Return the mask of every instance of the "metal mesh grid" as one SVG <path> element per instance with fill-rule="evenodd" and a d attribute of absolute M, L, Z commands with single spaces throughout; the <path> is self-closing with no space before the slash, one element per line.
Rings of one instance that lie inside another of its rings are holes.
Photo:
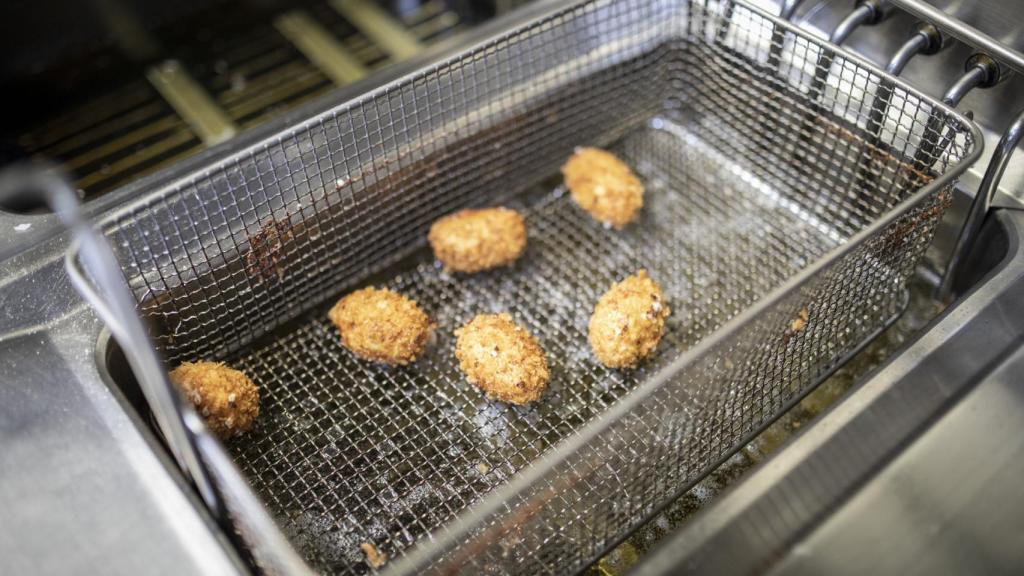
<path fill-rule="evenodd" d="M 774 22 L 739 3 L 611 1 L 573 5 L 311 121 L 121 211 L 109 228 L 143 311 L 158 327 L 158 341 L 170 361 L 223 357 L 249 374 L 262 389 L 262 413 L 255 429 L 229 447 L 256 490 L 309 561 L 326 572 L 364 572 L 360 543 L 370 543 L 394 559 L 420 537 L 442 526 L 467 531 L 465 546 L 432 549 L 430 560 L 504 571 L 513 560 L 523 572 L 559 572 L 580 566 L 762 425 L 898 310 L 901 291 L 946 204 L 941 190 L 745 324 L 707 345 L 709 336 L 936 177 L 947 183 L 975 145 L 969 125 L 907 89 L 892 90 L 884 129 L 877 139 L 865 132 L 879 75 L 838 54 L 819 101 L 807 101 L 822 45 L 799 34 L 784 36 L 778 66 L 767 66 Z M 552 368 L 552 388 L 536 407 L 520 409 L 487 402 L 457 374 L 450 332 L 475 312 L 508 310 L 540 339 Z M 342 350 L 323 312 L 341 293 L 383 271 L 375 280 L 414 296 L 439 325 L 437 341 L 416 366 L 388 370 L 357 361 Z M 593 303 L 609 284 L 643 266 L 662 283 L 674 312 L 658 358 L 636 372 L 603 370 L 588 353 L 584 331 Z M 447 277 L 420 251 L 430 222 L 456 208 L 502 201 L 524 209 L 531 235 L 527 255 L 512 269 L 468 277 Z M 649 191 L 641 222 L 621 233 L 606 230 L 581 215 L 555 184 L 541 182 L 579 145 L 610 145 L 637 170 Z M 576 444 L 571 453 L 562 444 L 533 487 L 521 487 L 500 510 L 451 524 L 469 505 L 516 476 L 562 440 Z M 943 136 L 927 130 L 930 115 L 950 141 L 919 166 L 909 163 L 923 142 L 936 144 Z M 604 427 L 595 442 L 582 443 L 575 433 L 594 421 Z M 682 365 L 672 363 L 695 346 L 701 354 Z M 791 324 L 806 309 L 806 326 Z M 673 378 L 653 378 L 668 366 Z"/>

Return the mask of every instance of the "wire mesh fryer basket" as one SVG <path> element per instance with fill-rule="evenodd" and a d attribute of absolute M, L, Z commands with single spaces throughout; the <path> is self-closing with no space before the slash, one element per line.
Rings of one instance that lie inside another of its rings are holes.
<path fill-rule="evenodd" d="M 260 498 L 306 560 L 325 573 L 365 572 L 364 543 L 394 560 L 430 533 L 434 538 L 399 567 L 562 573 L 583 565 L 775 416 L 899 310 L 902 291 L 948 202 L 948 186 L 979 154 L 976 129 L 962 117 L 892 78 L 884 129 L 869 134 L 872 100 L 883 73 L 740 2 L 598 0 L 549 8 L 508 32 L 292 128 L 114 212 L 105 228 L 167 361 L 226 359 L 249 374 L 261 388 L 263 407 L 255 429 L 226 447 Z M 451 355 L 451 330 L 475 313 L 507 309 L 539 338 L 552 366 L 551 392 L 536 407 L 518 409 L 489 402 L 463 382 Z M 414 296 L 439 325 L 437 343 L 412 367 L 385 369 L 359 362 L 341 349 L 323 311 L 343 291 L 372 279 Z M 641 370 L 614 373 L 599 366 L 586 350 L 586 321 L 593 303 L 609 283 L 644 267 L 662 283 L 674 313 L 658 356 Z M 460 207 L 498 202 L 520 207 L 528 221 L 531 245 L 513 268 L 471 277 L 446 276 L 422 250 L 430 222 Z M 548 176 L 578 145 L 608 146 L 634 167 L 648 190 L 641 220 L 623 233 L 607 230 L 581 213 Z M 808 96 L 817 61 L 830 61 L 829 83 L 815 100 Z M 783 41 L 778 60 L 769 59 L 773 38 Z"/>

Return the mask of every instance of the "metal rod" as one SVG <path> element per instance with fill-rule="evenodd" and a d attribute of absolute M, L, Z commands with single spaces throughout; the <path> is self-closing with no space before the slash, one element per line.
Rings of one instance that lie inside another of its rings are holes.
<path fill-rule="evenodd" d="M 723 44 L 728 34 L 735 8 L 735 3 L 731 0 L 726 0 L 722 14 L 722 15 L 719 19 L 719 25 L 716 37 L 716 44 L 721 45 Z"/>
<path fill-rule="evenodd" d="M 319 69 L 335 84 L 341 86 L 353 83 L 366 75 L 367 70 L 361 61 L 335 39 L 333 35 L 302 10 L 296 10 L 277 17 L 274 22 L 275 27 L 287 38 Z"/>
<path fill-rule="evenodd" d="M 796 134 L 803 145 L 798 148 L 809 149 L 810 145 L 815 118 L 822 112 L 818 100 L 826 85 L 831 69 L 835 54 L 828 50 L 822 50 L 818 57 L 815 70 L 808 93 L 807 98 L 811 105 L 811 110 L 806 114 L 802 127 Z M 830 36 L 830 42 L 838 45 L 845 41 L 856 28 L 862 25 L 873 25 L 882 21 L 888 14 L 887 5 L 880 0 L 860 0 L 855 9 L 840 22 Z"/>
<path fill-rule="evenodd" d="M 864 190 L 874 178 L 871 166 L 874 153 L 882 146 L 881 137 L 894 88 L 894 84 L 883 77 L 879 81 L 879 85 L 873 98 L 866 129 L 868 133 L 868 144 L 863 151 L 857 178 L 855 182 L 855 190 Z M 886 72 L 898 77 L 912 58 L 918 54 L 927 55 L 935 54 L 945 46 L 943 37 L 937 28 L 927 23 L 920 23 L 916 28 L 915 32 L 891 58 L 886 67 Z"/>
<path fill-rule="evenodd" d="M 961 230 L 937 293 L 937 298 L 945 303 L 952 296 L 954 287 L 965 261 L 970 255 L 989 210 L 1006 168 L 1024 133 L 1024 110 L 1022 110 L 1004 132 L 995 150 L 971 205 L 965 222 Z"/>
<path fill-rule="evenodd" d="M 922 32 L 918 32 L 907 41 L 892 57 L 886 67 L 886 72 L 895 76 L 899 76 L 904 68 L 914 56 L 923 52 L 929 46 L 930 41 L 927 35 Z"/>
<path fill-rule="evenodd" d="M 829 41 L 837 45 L 842 44 L 860 25 L 873 25 L 882 21 L 888 13 L 884 8 L 885 4 L 878 0 L 861 0 L 852 12 L 837 25 L 830 36 Z M 816 66 L 815 75 L 812 81 L 809 92 L 809 100 L 816 101 L 825 85 L 829 75 L 834 56 L 830 53 L 824 51 L 819 58 Z"/>
<path fill-rule="evenodd" d="M 951 85 L 942 98 L 942 102 L 951 107 L 956 107 L 971 90 L 978 87 L 987 88 L 1000 82 L 1001 76 L 998 64 L 990 58 L 981 54 L 974 54 L 965 64 L 966 71 L 958 80 Z M 926 125 L 921 144 L 915 155 L 913 164 L 917 172 L 925 173 L 938 158 L 943 154 L 950 143 L 950 137 L 942 133 L 937 142 L 924 139 L 926 135 L 940 132 L 943 122 L 937 111 L 933 110 Z"/>
<path fill-rule="evenodd" d="M 858 6 L 840 22 L 833 31 L 828 40 L 836 45 L 841 44 L 860 26 L 871 21 L 874 17 L 875 13 L 873 6 L 867 3 L 863 3 Z"/>
<path fill-rule="evenodd" d="M 768 67 L 774 70 L 778 70 L 785 39 L 785 35 L 782 29 L 778 26 L 774 26 L 768 59 Z M 779 17 L 786 21 L 790 20 L 803 0 L 785 0 L 780 11 Z"/>
<path fill-rule="evenodd" d="M 146 75 L 150 82 L 164 98 L 189 125 L 205 144 L 214 145 L 232 138 L 237 131 L 233 122 L 217 103 L 185 69 L 180 63 L 174 60 L 169 60 L 147 70 Z"/>
<path fill-rule="evenodd" d="M 386 11 L 368 0 L 329 0 L 330 5 L 341 14 L 373 42 L 381 47 L 396 61 L 404 60 L 419 53 L 423 47 L 418 38 L 406 29 L 401 23 L 397 21 Z"/>
<path fill-rule="evenodd" d="M 958 105 L 962 99 L 973 89 L 981 85 L 985 80 L 987 76 L 986 70 L 980 66 L 976 66 L 967 72 L 950 87 L 942 98 L 943 102 L 954 107 Z"/>
<path fill-rule="evenodd" d="M 37 191 L 43 194 L 56 215 L 71 233 L 74 241 L 72 247 L 65 256 L 65 268 L 72 283 L 123 347 L 126 357 L 173 455 L 181 468 L 191 478 L 203 500 L 220 521 L 225 518 L 220 494 L 198 453 L 196 438 L 205 433 L 205 427 L 196 412 L 185 407 L 185 400 L 172 386 L 142 322 L 135 312 L 136 302 L 121 271 L 115 255 L 106 239 L 94 229 L 83 213 L 78 195 L 65 178 L 53 169 L 25 168 L 10 170 L 5 177 L 11 179 L 4 183 L 12 189 Z"/>

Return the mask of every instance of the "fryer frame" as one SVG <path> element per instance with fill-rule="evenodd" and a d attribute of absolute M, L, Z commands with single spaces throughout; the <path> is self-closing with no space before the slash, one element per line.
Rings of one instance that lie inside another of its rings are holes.
<path fill-rule="evenodd" d="M 925 99 L 934 107 L 967 126 L 975 144 L 969 153 L 955 165 L 836 248 L 816 261 L 713 333 L 601 415 L 590 422 L 574 435 L 549 450 L 544 457 L 531 463 L 506 484 L 461 514 L 459 520 L 446 526 L 446 530 L 433 536 L 433 542 L 422 538 L 414 548 L 387 568 L 389 572 L 399 573 L 433 566 L 445 554 L 446 548 L 494 517 L 494 513 L 518 496 L 527 493 L 533 481 L 538 481 L 554 469 L 553 464 L 565 460 L 625 416 L 653 392 L 669 384 L 670 377 L 704 356 L 717 345 L 799 291 L 820 274 L 830 269 L 881 231 L 917 207 L 938 190 L 950 184 L 953 179 L 981 155 L 981 141 L 979 129 L 947 106 Z M 796 36 L 838 52 L 844 59 L 854 62 L 912 94 L 920 94 L 897 79 L 891 78 L 863 59 L 824 42 L 754 7 L 744 7 L 768 19 L 785 31 L 786 36 Z M 107 222 L 117 219 L 113 214 L 129 214 L 162 191 L 156 191 L 113 211 Z M 543 19 L 545 13 L 556 13 L 563 9 L 554 2 L 544 3 L 545 10 L 533 10 L 520 23 Z M 216 453 L 222 450 L 216 442 L 202 441 L 199 449 Z M 367 99 L 403 81 L 399 79 L 368 94 Z M 235 509 L 235 515 L 242 513 L 254 500 L 243 498 L 247 502 Z M 222 464 L 225 459 L 217 453 L 212 459 Z M 220 472 L 229 476 L 238 472 L 228 465 L 228 472 Z M 237 482 L 231 481 L 232 490 L 242 490 Z M 460 53 L 469 53 L 474 48 L 467 48 Z M 188 413 L 192 409 L 186 406 L 182 409 Z M 314 119 L 303 124 L 309 126 Z M 244 155 L 244 151 L 232 157 Z M 254 511 L 265 514 L 265 510 Z"/>

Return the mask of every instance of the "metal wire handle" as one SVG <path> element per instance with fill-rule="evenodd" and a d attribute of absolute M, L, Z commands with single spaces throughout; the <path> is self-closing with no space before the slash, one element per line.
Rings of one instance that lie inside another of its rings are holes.
<path fill-rule="evenodd" d="M 971 205 L 969 212 L 959 235 L 952 255 L 936 295 L 940 301 L 949 301 L 954 291 L 954 287 L 963 266 L 970 254 L 993 201 L 1006 168 L 1024 133 L 1024 110 L 1022 110 L 1004 132 L 998 144 Z"/>
<path fill-rule="evenodd" d="M 239 551 L 265 574 L 307 576 L 313 574 L 283 536 L 196 412 L 172 386 L 142 321 L 135 311 L 135 303 L 110 245 L 84 217 L 78 197 L 65 179 L 54 169 L 20 169 L 13 172 L 9 184 L 18 189 L 38 190 L 71 233 L 74 241 L 65 255 L 65 268 L 74 287 L 89 304 L 119 342 L 178 465 L 190 478 L 215 519 L 239 545 Z"/>
<path fill-rule="evenodd" d="M 198 453 L 197 438 L 209 434 L 198 415 L 172 387 L 142 322 L 135 312 L 135 303 L 112 250 L 104 238 L 96 232 L 83 215 L 79 198 L 67 181 L 56 170 L 23 168 L 11 174 L 10 184 L 18 188 L 41 192 L 52 209 L 71 233 L 74 241 L 65 256 L 65 268 L 74 287 L 92 307 L 120 344 L 176 461 L 194 483 L 204 502 L 218 519 L 224 518 L 221 497 Z"/>

